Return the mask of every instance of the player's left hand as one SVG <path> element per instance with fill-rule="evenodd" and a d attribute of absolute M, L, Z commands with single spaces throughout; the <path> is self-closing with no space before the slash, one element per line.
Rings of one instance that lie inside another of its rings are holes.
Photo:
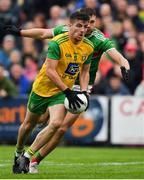
<path fill-rule="evenodd" d="M 7 35 L 5 34 L 11 34 L 15 36 L 21 36 L 21 32 L 20 31 L 22 30 L 14 25 L 8 25 L 1 23 L 0 24 L 0 30 L 1 34 Z"/>
<path fill-rule="evenodd" d="M 120 67 L 123 78 L 125 82 L 129 82 L 130 78 L 130 70 L 125 68 L 126 67 L 122 66 Z"/>
<path fill-rule="evenodd" d="M 80 93 L 83 93 L 86 97 L 88 101 L 87 107 L 85 111 L 88 109 L 89 105 L 89 96 L 90 96 L 88 92 L 87 91 L 83 91 Z"/>
<path fill-rule="evenodd" d="M 21 35 L 20 31 L 22 30 L 14 25 L 5 25 L 4 28 L 7 34 L 11 34 L 15 36 L 21 36 Z"/>

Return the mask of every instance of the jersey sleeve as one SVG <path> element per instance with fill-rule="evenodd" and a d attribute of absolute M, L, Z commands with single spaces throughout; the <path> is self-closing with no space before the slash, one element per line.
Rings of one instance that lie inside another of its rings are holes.
<path fill-rule="evenodd" d="M 106 52 L 106 51 L 110 49 L 115 48 L 115 46 L 113 42 L 109 39 L 104 37 L 104 34 L 100 31 L 97 30 L 93 32 L 93 36 L 91 40 L 93 43 L 96 51 Z"/>
<path fill-rule="evenodd" d="M 47 55 L 47 59 L 48 58 L 56 60 L 59 60 L 61 55 L 59 46 L 56 41 L 51 41 L 49 44 Z"/>
<path fill-rule="evenodd" d="M 86 61 L 85 60 L 84 64 L 90 64 L 91 62 L 91 58 L 92 60 L 93 53 L 91 53 L 88 57 Z"/>
<path fill-rule="evenodd" d="M 56 26 L 53 30 L 53 36 L 55 36 L 63 33 L 68 31 L 68 27 L 64 25 L 60 25 Z"/>
<path fill-rule="evenodd" d="M 102 52 L 106 52 L 106 51 L 111 49 L 114 48 L 115 48 L 115 46 L 113 42 L 109 39 L 106 38 L 100 39 L 99 40 L 97 36 L 94 42 L 95 44 L 95 48 L 98 52 L 100 50 Z"/>
<path fill-rule="evenodd" d="M 115 48 L 115 46 L 113 42 L 109 39 L 105 39 L 102 43 L 101 41 L 101 49 L 105 52 L 113 48 Z"/>

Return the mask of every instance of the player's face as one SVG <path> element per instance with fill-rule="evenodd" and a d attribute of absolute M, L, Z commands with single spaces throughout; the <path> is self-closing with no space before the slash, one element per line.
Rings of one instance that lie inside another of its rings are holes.
<path fill-rule="evenodd" d="M 90 16 L 90 18 L 87 29 L 86 34 L 86 35 L 90 35 L 96 26 L 96 17 L 97 16 L 94 15 Z"/>
<path fill-rule="evenodd" d="M 73 39 L 78 42 L 82 40 L 85 35 L 86 31 L 87 31 L 87 27 L 89 22 L 87 21 L 77 20 L 71 23 L 70 24 L 70 32 L 72 36 Z"/>

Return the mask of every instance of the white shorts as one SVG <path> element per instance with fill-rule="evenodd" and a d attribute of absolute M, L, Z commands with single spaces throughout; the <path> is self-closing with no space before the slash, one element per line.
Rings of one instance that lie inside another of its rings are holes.
<path fill-rule="evenodd" d="M 75 91 L 81 91 L 80 86 L 81 85 L 74 85 L 72 89 Z M 87 92 L 90 93 L 92 88 L 92 85 L 88 85 L 88 87 Z"/>

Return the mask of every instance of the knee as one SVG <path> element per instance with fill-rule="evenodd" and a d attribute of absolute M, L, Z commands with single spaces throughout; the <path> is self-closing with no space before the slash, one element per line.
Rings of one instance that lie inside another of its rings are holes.
<path fill-rule="evenodd" d="M 28 132 L 34 128 L 36 124 L 34 123 L 26 122 L 28 123 L 23 123 L 22 126 L 22 128 L 26 129 L 24 130 Z"/>
<path fill-rule="evenodd" d="M 59 129 L 61 125 L 61 122 L 59 121 L 54 121 L 50 123 L 52 124 L 51 125 L 55 131 L 56 130 Z"/>

